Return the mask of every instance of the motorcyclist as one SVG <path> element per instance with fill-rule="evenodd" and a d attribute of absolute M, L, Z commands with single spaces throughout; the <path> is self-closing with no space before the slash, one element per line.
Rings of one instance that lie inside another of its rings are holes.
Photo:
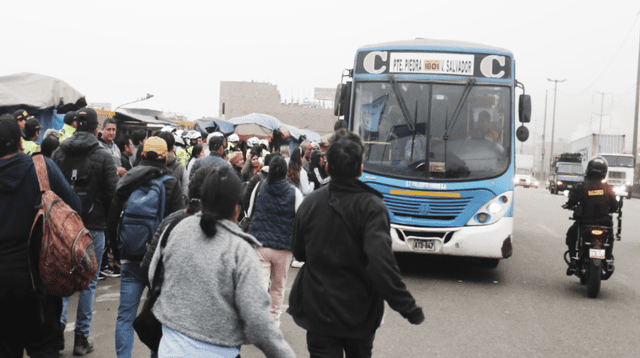
<path fill-rule="evenodd" d="M 586 171 L 586 181 L 582 186 L 575 189 L 570 192 L 568 202 L 562 207 L 571 208 L 577 205 L 581 206 L 583 212 L 579 215 L 580 221 L 576 220 L 572 226 L 567 231 L 566 241 L 571 259 L 569 267 L 566 272 L 567 276 L 573 275 L 576 271 L 577 264 L 576 257 L 576 244 L 579 226 L 587 224 L 609 226 L 613 226 L 613 221 L 610 215 L 618 210 L 618 203 L 616 199 L 616 195 L 611 186 L 603 182 L 608 170 L 608 164 L 605 158 L 600 157 L 596 157 L 589 161 Z"/>

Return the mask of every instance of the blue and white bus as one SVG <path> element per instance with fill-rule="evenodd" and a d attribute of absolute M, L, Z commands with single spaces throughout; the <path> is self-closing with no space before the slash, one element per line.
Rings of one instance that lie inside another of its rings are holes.
<path fill-rule="evenodd" d="M 496 267 L 501 259 L 510 257 L 512 252 L 515 138 L 525 141 L 529 133 L 523 125 L 516 130 L 516 87 L 524 88 L 515 78 L 515 62 L 512 53 L 507 50 L 478 44 L 450 41 L 417 39 L 365 46 L 357 50 L 353 69 L 344 74 L 336 96 L 336 115 L 342 115 L 349 129 L 359 134 L 365 143 L 364 170 L 361 180 L 382 193 L 391 218 L 391 231 L 393 251 L 477 257 L 488 267 Z M 529 96 L 522 94 L 519 98 L 520 123 L 530 122 L 531 101 Z"/>

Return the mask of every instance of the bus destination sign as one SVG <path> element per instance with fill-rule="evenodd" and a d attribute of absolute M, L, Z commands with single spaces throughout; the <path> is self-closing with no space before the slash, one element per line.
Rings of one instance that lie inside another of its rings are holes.
<path fill-rule="evenodd" d="M 356 67 L 356 73 L 361 74 L 418 74 L 441 75 L 455 75 L 507 79 L 511 79 L 511 62 L 509 57 L 500 55 L 480 54 L 437 53 L 427 52 L 404 52 L 382 51 L 359 52 Z"/>

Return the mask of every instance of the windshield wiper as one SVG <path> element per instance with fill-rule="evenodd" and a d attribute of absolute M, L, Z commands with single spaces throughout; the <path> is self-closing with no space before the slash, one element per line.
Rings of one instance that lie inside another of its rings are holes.
<path fill-rule="evenodd" d="M 454 126 L 458 118 L 464 104 L 469 95 L 471 90 L 475 83 L 476 79 L 472 76 L 467 82 L 463 91 L 461 98 L 458 103 L 454 112 L 450 124 L 446 128 L 445 132 L 443 136 L 443 140 L 448 140 L 448 136 L 449 132 Z"/>
<path fill-rule="evenodd" d="M 415 133 L 415 127 L 411 117 L 409 114 L 406 104 L 403 98 L 400 93 L 395 77 L 395 75 L 389 75 L 389 77 L 392 87 L 397 98 L 404 118 L 407 124 L 407 128 L 412 132 Z"/>

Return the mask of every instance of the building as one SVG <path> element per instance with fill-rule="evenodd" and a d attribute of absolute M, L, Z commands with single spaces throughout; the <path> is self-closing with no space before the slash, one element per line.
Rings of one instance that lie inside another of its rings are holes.
<path fill-rule="evenodd" d="M 219 117 L 227 120 L 253 113 L 263 113 L 275 117 L 283 123 L 291 125 L 301 129 L 309 129 L 322 136 L 332 133 L 334 124 L 337 119 L 332 108 L 321 108 L 324 106 L 310 102 L 299 104 L 284 104 L 281 99 L 281 95 L 276 86 L 269 83 L 253 82 L 236 82 L 220 81 L 220 110 Z M 321 91 L 326 98 L 326 90 Z"/>

